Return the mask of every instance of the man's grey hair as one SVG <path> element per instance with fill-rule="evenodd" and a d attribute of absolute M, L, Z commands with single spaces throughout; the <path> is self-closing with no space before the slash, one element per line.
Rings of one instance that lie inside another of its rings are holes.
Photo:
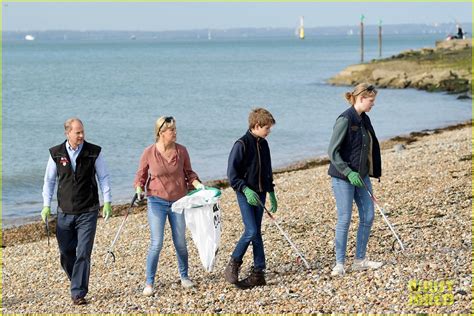
<path fill-rule="evenodd" d="M 65 132 L 69 132 L 72 128 L 71 126 L 73 122 L 77 121 L 78 122 L 82 125 L 83 125 L 82 121 L 78 118 L 77 117 L 74 117 L 67 119 L 64 124 L 64 126 Z"/>

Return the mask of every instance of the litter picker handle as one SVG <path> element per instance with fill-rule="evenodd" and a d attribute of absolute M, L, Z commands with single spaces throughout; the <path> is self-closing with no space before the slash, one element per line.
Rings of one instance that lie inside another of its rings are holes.
<path fill-rule="evenodd" d="M 130 207 L 134 207 L 133 206 L 136 201 L 138 197 L 138 195 L 139 194 L 135 193 L 131 201 L 130 206 Z"/>
<path fill-rule="evenodd" d="M 49 248 L 50 245 L 50 235 L 49 220 L 50 219 L 46 218 L 45 223 L 45 227 L 47 235 L 47 242 Z"/>

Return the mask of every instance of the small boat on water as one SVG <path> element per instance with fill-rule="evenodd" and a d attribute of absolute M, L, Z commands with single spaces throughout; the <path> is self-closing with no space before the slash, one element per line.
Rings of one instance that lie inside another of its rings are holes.
<path fill-rule="evenodd" d="M 304 25 L 304 18 L 302 15 L 300 18 L 300 22 L 299 26 L 296 27 L 295 32 L 295 36 L 302 40 L 305 38 Z"/>
<path fill-rule="evenodd" d="M 300 24 L 298 32 L 299 39 L 303 40 L 305 38 L 304 27 L 304 18 L 302 15 L 300 18 Z"/>
<path fill-rule="evenodd" d="M 25 36 L 25 40 L 30 41 L 34 41 L 35 39 L 36 38 L 32 35 L 29 35 L 29 34 Z"/>

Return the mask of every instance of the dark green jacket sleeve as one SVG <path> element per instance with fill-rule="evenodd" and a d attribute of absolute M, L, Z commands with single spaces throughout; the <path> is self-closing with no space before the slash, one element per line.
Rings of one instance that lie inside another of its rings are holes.
<path fill-rule="evenodd" d="M 338 171 L 346 176 L 352 171 L 348 165 L 342 158 L 339 152 L 340 148 L 348 129 L 349 122 L 347 118 L 343 117 L 339 117 L 336 121 L 334 126 L 333 131 L 328 150 L 328 155 L 331 162 L 336 168 Z"/>

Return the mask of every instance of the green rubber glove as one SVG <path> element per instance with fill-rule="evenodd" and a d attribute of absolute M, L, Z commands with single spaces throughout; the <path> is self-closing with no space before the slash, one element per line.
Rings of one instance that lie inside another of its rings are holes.
<path fill-rule="evenodd" d="M 275 194 L 275 192 L 269 192 L 270 199 L 271 205 L 270 211 L 273 213 L 275 213 L 277 211 L 278 205 L 277 200 Z"/>
<path fill-rule="evenodd" d="M 364 185 L 360 176 L 358 172 L 352 171 L 347 176 L 351 184 L 358 187 L 363 187 L 363 185 Z"/>
<path fill-rule="evenodd" d="M 140 202 L 144 199 L 144 195 L 143 191 L 140 186 L 137 186 L 136 189 L 137 198 L 137 202 Z"/>
<path fill-rule="evenodd" d="M 258 194 L 254 191 L 247 187 L 245 187 L 243 191 L 244 195 L 245 194 L 248 204 L 255 206 L 259 205 L 258 204 L 259 198 Z"/>
<path fill-rule="evenodd" d="M 46 223 L 46 221 L 50 215 L 51 211 L 51 210 L 49 206 L 44 206 L 41 212 L 41 217 L 44 223 L 45 221 Z"/>
<path fill-rule="evenodd" d="M 105 221 L 111 216 L 112 212 L 111 202 L 104 202 L 103 211 L 102 215 Z"/>

